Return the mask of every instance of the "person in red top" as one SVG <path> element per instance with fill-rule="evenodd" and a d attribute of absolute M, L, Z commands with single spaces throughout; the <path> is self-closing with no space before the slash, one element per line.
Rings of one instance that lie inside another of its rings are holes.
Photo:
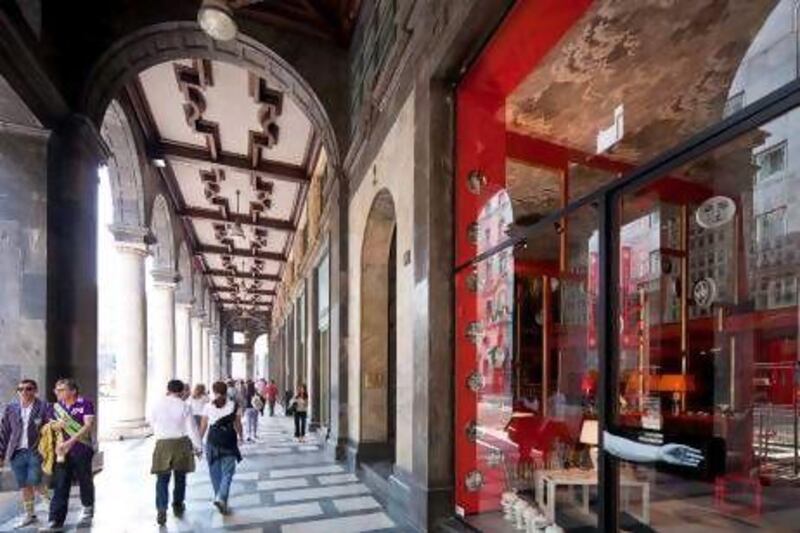
<path fill-rule="evenodd" d="M 270 417 L 274 416 L 274 409 L 277 398 L 278 392 L 278 388 L 274 380 L 275 379 L 271 379 L 266 387 L 266 394 L 267 400 L 269 407 L 269 415 Z"/>

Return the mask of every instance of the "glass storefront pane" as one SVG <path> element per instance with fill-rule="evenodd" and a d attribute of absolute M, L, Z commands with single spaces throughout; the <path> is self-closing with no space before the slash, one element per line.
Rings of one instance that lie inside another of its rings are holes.
<path fill-rule="evenodd" d="M 592 527 L 596 524 L 597 486 L 596 455 L 589 444 L 597 442 L 596 404 L 598 363 L 597 334 L 593 325 L 597 303 L 598 240 L 595 209 L 587 206 L 556 226 L 543 226 L 524 247 L 503 249 L 457 274 L 458 367 L 462 369 L 457 378 L 463 403 L 457 424 L 463 431 L 457 447 L 457 467 L 463 503 L 472 512 L 486 513 L 473 523 L 482 529 L 495 531 L 504 524 L 501 509 L 502 494 L 513 491 L 532 503 L 538 500 L 543 509 L 550 509 L 553 516 L 541 518 L 568 527 Z M 495 217 L 509 216 L 510 202 L 503 193 L 493 212 L 482 219 L 491 228 Z M 575 492 L 588 496 L 585 502 L 563 502 L 564 496 Z"/>
<path fill-rule="evenodd" d="M 645 0 L 640 2 L 538 0 L 518 3 L 459 85 L 457 93 L 455 209 L 457 342 L 456 367 L 456 509 L 484 530 L 499 528 L 503 494 L 513 489 L 565 530 L 593 527 L 603 495 L 597 495 L 593 455 L 598 434 L 598 337 L 596 329 L 599 263 L 598 212 L 588 205 L 554 226 L 540 222 L 620 178 L 797 78 L 800 64 L 800 10 L 794 0 L 738 2 Z M 792 153 L 792 123 L 786 116 L 720 151 L 713 161 L 698 162 L 624 198 L 619 207 L 619 284 L 610 291 L 618 297 L 619 315 L 607 321 L 620 330 L 612 366 L 619 369 L 615 386 L 607 393 L 615 402 L 618 444 L 659 445 L 676 430 L 684 445 L 704 445 L 703 477 L 690 484 L 702 494 L 712 485 L 724 502 L 740 497 L 736 476 L 713 484 L 729 449 L 747 449 L 747 431 L 716 413 L 750 408 L 751 427 L 783 420 L 773 433 L 782 435 L 792 413 L 746 406 L 763 392 L 773 402 L 794 404 L 793 371 L 784 366 L 760 370 L 749 393 L 751 377 L 741 365 L 788 364 L 797 333 L 756 333 L 757 328 L 773 326 L 773 309 L 783 313 L 778 322 L 788 329 L 799 286 L 793 274 L 774 266 L 800 243 L 786 240 L 793 224 Z M 681 467 L 628 465 L 623 467 L 619 499 L 624 524 L 654 528 L 679 498 L 688 493 Z M 731 209 L 729 202 L 702 204 L 714 195 L 733 199 L 735 225 L 704 227 L 696 212 L 712 219 Z M 521 249 L 510 237 L 527 233 L 527 248 Z M 775 445 L 769 436 L 758 450 L 768 456 Z M 737 303 L 725 310 L 708 300 Z M 764 392 L 766 382 L 784 384 Z M 553 490 L 552 507 L 547 506 L 547 490 Z M 762 251 L 755 243 L 777 243 Z M 745 325 L 753 315 L 759 327 Z"/>
<path fill-rule="evenodd" d="M 645 464 L 634 461 L 624 463 L 620 484 L 645 484 L 650 497 L 638 506 L 648 508 L 650 527 L 661 531 L 687 525 L 705 531 L 734 531 L 749 523 L 750 527 L 796 530 L 796 501 L 800 498 L 798 432 L 798 283 L 800 275 L 800 168 L 800 111 L 793 111 L 662 177 L 624 194 L 619 202 L 618 301 L 619 312 L 617 422 L 623 459 L 627 449 L 640 456 L 650 454 Z M 643 522 L 642 513 L 636 515 L 622 506 L 622 525 Z"/>

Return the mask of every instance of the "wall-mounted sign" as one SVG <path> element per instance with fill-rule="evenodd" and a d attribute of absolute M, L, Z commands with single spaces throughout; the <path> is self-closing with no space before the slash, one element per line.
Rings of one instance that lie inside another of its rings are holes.
<path fill-rule="evenodd" d="M 696 222 L 701 227 L 705 229 L 711 229 L 719 227 L 731 221 L 736 213 L 736 204 L 731 198 L 724 196 L 715 196 L 704 201 L 698 208 L 695 213 Z"/>
<path fill-rule="evenodd" d="M 603 153 L 620 141 L 624 134 L 624 106 L 621 104 L 614 109 L 613 122 L 609 127 L 599 131 L 596 138 L 596 149 L 598 154 Z"/>

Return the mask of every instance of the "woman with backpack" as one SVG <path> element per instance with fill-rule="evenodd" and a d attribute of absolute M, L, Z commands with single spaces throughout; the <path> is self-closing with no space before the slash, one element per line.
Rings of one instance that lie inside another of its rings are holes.
<path fill-rule="evenodd" d="M 228 398 L 228 387 L 224 382 L 218 381 L 213 384 L 212 389 L 214 399 L 205 406 L 201 422 L 200 433 L 205 440 L 206 453 L 211 481 L 214 492 L 214 504 L 222 514 L 228 514 L 228 497 L 237 462 L 242 460 L 238 445 L 242 438 L 242 427 L 239 417 L 236 403 Z"/>

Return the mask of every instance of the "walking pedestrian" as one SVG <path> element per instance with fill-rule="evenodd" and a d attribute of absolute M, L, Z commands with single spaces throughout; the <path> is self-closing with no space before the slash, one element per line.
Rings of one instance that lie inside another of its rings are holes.
<path fill-rule="evenodd" d="M 58 399 L 53 408 L 55 423 L 61 431 L 63 442 L 56 445 L 56 461 L 54 467 L 52 483 L 54 490 L 50 506 L 48 527 L 43 531 L 62 531 L 67 514 L 70 491 L 73 480 L 78 480 L 82 510 L 78 525 L 83 526 L 89 525 L 93 516 L 95 497 L 95 489 L 93 480 L 92 461 L 94 453 L 92 432 L 95 421 L 95 409 L 91 401 L 80 395 L 77 383 L 72 379 L 58 379 L 55 388 L 55 393 Z"/>
<path fill-rule="evenodd" d="M 294 414 L 295 432 L 295 438 L 302 442 L 305 440 L 307 413 L 308 403 L 308 396 L 305 384 L 300 384 L 292 400 Z"/>
<path fill-rule="evenodd" d="M 235 472 L 236 463 L 242 460 L 238 445 L 242 437 L 242 427 L 238 415 L 236 403 L 228 398 L 228 387 L 224 382 L 216 381 L 211 388 L 215 398 L 205 406 L 201 424 L 200 432 L 205 440 L 206 447 L 205 451 L 212 485 L 214 492 L 214 504 L 221 514 L 228 514 L 228 497 L 231 483 Z"/>
<path fill-rule="evenodd" d="M 191 396 L 188 401 L 197 427 L 199 428 L 201 419 L 204 411 L 205 406 L 209 401 L 205 386 L 204 384 L 196 384 L 194 388 Z"/>
<path fill-rule="evenodd" d="M 34 510 L 35 494 L 37 488 L 43 499 L 50 499 L 46 488 L 42 483 L 42 458 L 38 450 L 39 436 L 42 427 L 51 416 L 47 404 L 37 397 L 38 389 L 37 383 L 31 379 L 22 379 L 17 386 L 17 399 L 6 406 L 0 425 L 0 466 L 7 462 L 11 467 L 21 493 L 24 514 L 20 519 L 16 527 L 20 528 L 28 526 L 38 521 Z"/>
<path fill-rule="evenodd" d="M 263 408 L 264 403 L 256 390 L 255 385 L 250 379 L 246 385 L 244 414 L 245 424 L 245 442 L 254 442 L 256 439 L 258 422 L 259 410 Z"/>
<path fill-rule="evenodd" d="M 182 399 L 184 385 L 182 381 L 176 379 L 168 382 L 166 396 L 158 400 L 153 407 L 150 417 L 150 422 L 153 429 L 156 442 L 152 458 L 151 473 L 156 475 L 156 497 L 157 523 L 162 526 L 166 523 L 170 480 L 174 472 L 174 484 L 172 504 L 173 512 L 176 517 L 181 517 L 185 510 L 186 474 L 195 471 L 195 455 L 200 455 L 202 447 L 197 426 L 192 415 L 192 408 Z"/>
<path fill-rule="evenodd" d="M 272 378 L 266 388 L 266 396 L 269 407 L 269 416 L 272 417 L 274 416 L 275 405 L 277 400 L 279 390 L 275 382 Z"/>

